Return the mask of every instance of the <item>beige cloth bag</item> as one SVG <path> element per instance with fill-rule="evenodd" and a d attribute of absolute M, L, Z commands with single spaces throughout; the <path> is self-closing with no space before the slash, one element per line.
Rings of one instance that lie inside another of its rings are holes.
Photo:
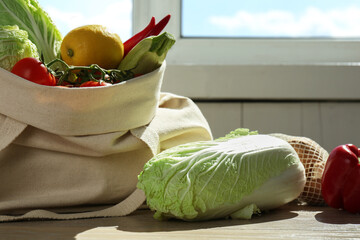
<path fill-rule="evenodd" d="M 22 79 L 0 68 L 0 221 L 9 221 L 25 219 L 71 219 L 97 217 L 122 216 L 130 214 L 145 202 L 145 193 L 136 189 L 137 177 L 146 162 L 160 151 L 187 142 L 212 139 L 208 124 L 198 108 L 189 98 L 160 92 L 163 75 L 166 67 L 164 63 L 160 68 L 146 75 L 116 85 L 104 87 L 71 89 L 42 86 Z"/>

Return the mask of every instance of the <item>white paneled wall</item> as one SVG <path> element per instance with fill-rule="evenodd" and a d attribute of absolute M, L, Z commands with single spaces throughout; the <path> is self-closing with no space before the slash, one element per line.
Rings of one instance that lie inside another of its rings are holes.
<path fill-rule="evenodd" d="M 214 138 L 222 136 L 230 131 L 240 127 L 244 127 L 253 130 L 257 130 L 261 133 L 283 133 L 291 135 L 304 136 L 314 139 L 322 146 L 329 151 L 338 145 L 346 143 L 352 143 L 360 146 L 360 102 L 253 102 L 196 102 L 208 121 L 213 132 Z"/>

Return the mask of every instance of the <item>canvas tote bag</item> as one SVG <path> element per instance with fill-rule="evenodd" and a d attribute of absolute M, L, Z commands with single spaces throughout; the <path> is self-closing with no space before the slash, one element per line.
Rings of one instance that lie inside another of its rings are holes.
<path fill-rule="evenodd" d="M 144 203 L 145 196 L 142 191 L 136 189 L 137 177 L 146 162 L 156 154 L 165 149 L 187 142 L 212 139 L 208 124 L 197 106 L 188 98 L 160 91 L 166 64 L 164 63 L 160 68 L 150 73 L 122 83 L 110 86 L 89 88 L 61 88 L 38 85 L 20 78 L 0 68 L 0 221 L 9 221 L 27 219 L 72 219 L 98 217 L 123 216 L 131 213 Z"/>

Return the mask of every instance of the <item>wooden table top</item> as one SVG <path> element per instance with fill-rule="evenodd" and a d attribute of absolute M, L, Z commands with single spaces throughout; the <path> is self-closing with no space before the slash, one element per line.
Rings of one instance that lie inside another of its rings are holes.
<path fill-rule="evenodd" d="M 99 239 L 192 239 L 200 240 L 219 239 L 360 239 L 360 214 L 353 214 L 327 207 L 319 207 L 301 206 L 294 204 L 288 204 L 278 209 L 267 212 L 259 216 L 255 216 L 250 220 L 236 220 L 226 219 L 201 222 L 186 222 L 175 220 L 161 222 L 152 218 L 153 213 L 148 210 L 139 210 L 127 217 L 59 221 L 27 221 L 7 223 L 0 223 L 0 239 L 24 240 L 41 239 L 58 239 L 65 240 L 82 239 L 86 240 Z"/>

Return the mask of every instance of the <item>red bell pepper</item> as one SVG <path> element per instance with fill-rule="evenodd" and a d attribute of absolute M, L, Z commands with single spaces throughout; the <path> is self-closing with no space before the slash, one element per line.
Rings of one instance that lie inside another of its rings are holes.
<path fill-rule="evenodd" d="M 360 213 L 360 173 L 359 150 L 355 145 L 349 144 L 345 145 L 341 145 L 332 150 L 327 160 L 323 174 L 321 186 L 322 195 L 326 203 L 331 207 L 345 210 L 352 213 Z"/>

